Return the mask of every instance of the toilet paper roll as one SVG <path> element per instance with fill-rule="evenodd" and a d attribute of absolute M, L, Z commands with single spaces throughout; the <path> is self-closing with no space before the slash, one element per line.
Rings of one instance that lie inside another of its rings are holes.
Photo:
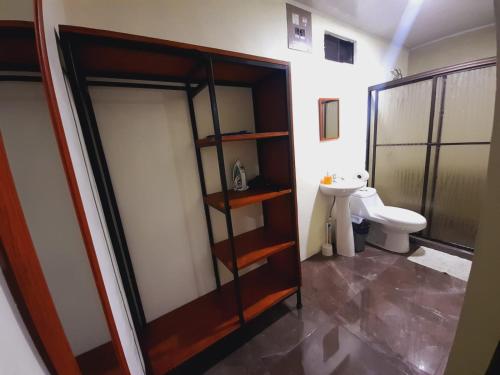
<path fill-rule="evenodd" d="M 359 170 L 361 171 L 356 172 L 354 176 L 354 178 L 364 181 L 368 181 L 369 179 L 369 175 L 368 171 L 364 170 Z"/>

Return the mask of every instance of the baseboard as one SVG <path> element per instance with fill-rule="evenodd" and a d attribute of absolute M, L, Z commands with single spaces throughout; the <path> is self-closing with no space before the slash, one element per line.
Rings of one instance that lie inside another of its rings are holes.
<path fill-rule="evenodd" d="M 449 245 L 423 238 L 410 235 L 410 241 L 416 245 L 425 246 L 453 255 L 472 261 L 474 255 L 472 252 Z"/>

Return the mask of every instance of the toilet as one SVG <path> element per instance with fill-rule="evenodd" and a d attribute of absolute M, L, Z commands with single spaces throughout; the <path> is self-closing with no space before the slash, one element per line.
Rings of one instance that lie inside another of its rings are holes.
<path fill-rule="evenodd" d="M 425 217 L 413 211 L 397 207 L 385 206 L 377 193 L 376 188 L 365 187 L 352 194 L 350 202 L 350 208 L 351 214 L 370 221 L 370 230 L 367 238 L 367 242 L 387 250 L 399 253 L 405 253 L 409 251 L 409 234 L 423 230 L 427 224 Z"/>

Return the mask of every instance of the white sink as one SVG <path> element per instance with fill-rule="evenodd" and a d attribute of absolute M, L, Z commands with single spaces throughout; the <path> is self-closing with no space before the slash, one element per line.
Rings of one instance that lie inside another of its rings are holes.
<path fill-rule="evenodd" d="M 336 243 L 337 253 L 340 255 L 351 257 L 355 255 L 354 246 L 354 242 L 349 204 L 350 195 L 365 186 L 365 181 L 354 179 L 344 179 L 338 178 L 330 185 L 320 184 L 320 191 L 324 194 L 330 196 L 335 196 L 336 228 Z"/>
<path fill-rule="evenodd" d="M 320 188 L 321 192 L 327 195 L 339 197 L 345 197 L 350 195 L 365 186 L 365 182 L 360 180 L 354 179 L 336 179 L 333 183 L 328 185 L 324 184 L 320 184 Z"/>

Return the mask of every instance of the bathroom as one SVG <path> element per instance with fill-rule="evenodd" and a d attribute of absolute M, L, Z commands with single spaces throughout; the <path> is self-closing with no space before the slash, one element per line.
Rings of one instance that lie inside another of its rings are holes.
<path fill-rule="evenodd" d="M 487 306 L 492 326 L 498 295 L 479 307 L 476 293 L 495 283 L 492 225 L 499 223 L 496 210 L 480 210 L 486 189 L 495 192 L 494 118 L 496 34 L 493 0 L 463 1 L 393 0 L 377 5 L 354 1 L 160 1 L 156 2 L 55 0 L 3 2 L 2 19 L 7 30 L 11 21 L 33 22 L 32 52 L 40 66 L 20 75 L 37 76 L 20 82 L 4 77 L 19 67 L 2 64 L 2 136 L 24 213 L 67 343 L 68 363 L 77 360 L 81 373 L 98 372 L 92 348 L 104 348 L 120 374 L 166 373 L 284 373 L 390 373 L 443 374 L 487 372 L 463 367 L 467 352 L 483 370 L 492 363 L 498 338 L 496 329 L 483 328 L 484 350 L 466 345 L 474 323 Z M 354 181 L 359 192 L 376 192 L 384 205 L 413 211 L 392 211 L 398 230 L 411 215 L 411 226 L 394 243 L 407 245 L 386 246 L 370 236 L 363 252 L 353 251 L 362 236 L 351 228 L 352 215 L 369 221 L 372 237 L 377 230 L 379 214 L 363 213 L 362 204 L 343 202 L 322 192 L 321 180 L 331 188 Z M 220 290 L 234 310 L 227 326 L 198 347 L 175 354 L 176 336 L 161 338 L 162 329 L 175 329 L 160 318 L 178 311 L 192 338 L 206 312 L 181 309 Z M 2 339 L 1 363 L 6 363 L 5 373 L 65 373 L 45 368 L 59 356 L 37 356 L 41 348 L 27 346 L 26 358 L 38 357 L 36 369 L 17 370 L 19 355 Z M 234 186 L 233 166 L 238 159 L 245 170 L 240 194 L 255 205 L 213 196 Z M 171 78 L 185 70 L 195 79 L 189 85 L 160 77 L 172 54 L 182 56 L 181 69 L 169 71 Z M 261 255 L 233 260 L 230 249 L 247 244 L 271 243 Z M 284 284 L 257 303 L 247 302 L 274 285 L 274 277 Z M 9 126 L 17 121 L 36 127 L 33 117 L 44 123 L 43 131 Z M 325 249 L 326 224 L 331 212 L 330 248 Z M 257 198 L 250 194 L 263 179 L 272 184 L 257 187 L 265 192 Z M 37 171 L 52 170 L 51 185 Z M 218 142 L 216 124 L 227 139 Z M 497 207 L 498 197 L 494 193 L 488 206 Z M 237 278 L 242 286 L 226 293 Z M 321 135 L 326 120 L 334 127 Z M 207 55 L 213 68 L 204 71 Z M 12 288 L 1 281 L 5 295 Z M 171 358 L 161 358 L 164 349 Z"/>

